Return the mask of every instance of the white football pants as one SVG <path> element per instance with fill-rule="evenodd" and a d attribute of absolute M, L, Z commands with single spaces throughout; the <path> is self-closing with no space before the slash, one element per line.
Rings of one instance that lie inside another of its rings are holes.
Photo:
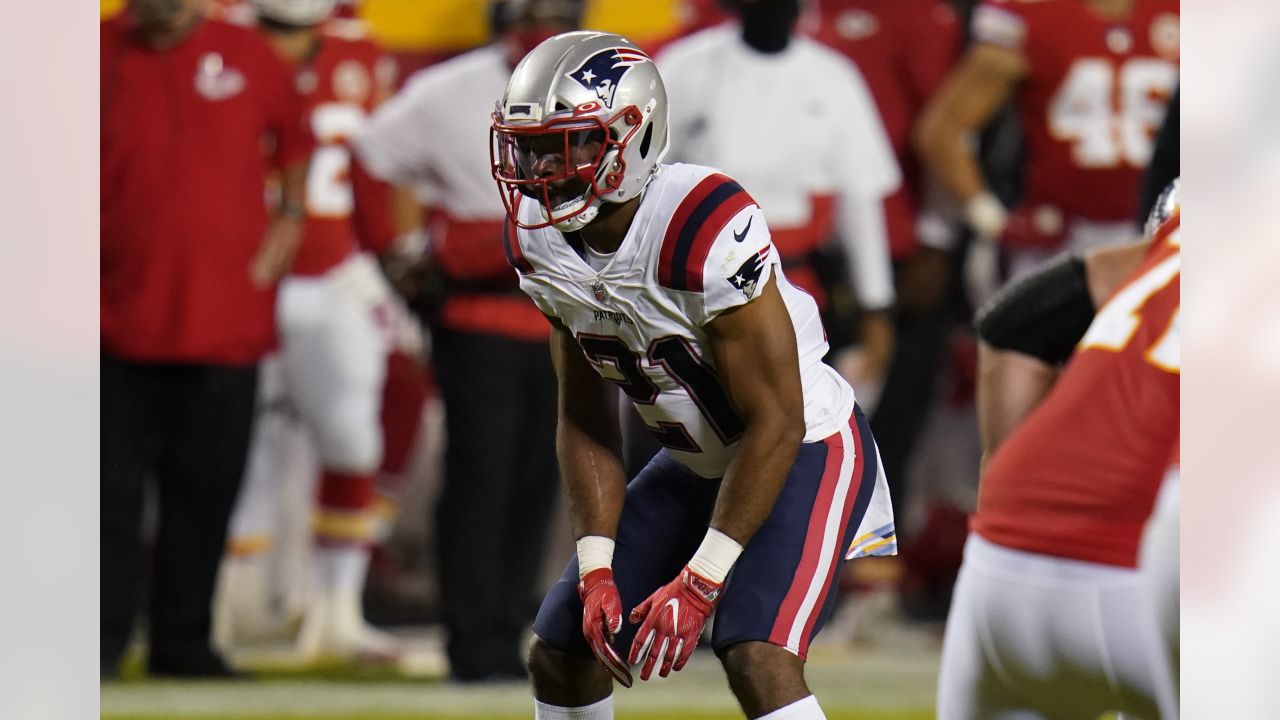
<path fill-rule="evenodd" d="M 1180 512 L 1179 466 L 1174 466 L 1167 472 L 1150 518 L 1144 531 L 1139 563 L 1150 584 L 1158 623 L 1171 659 L 1171 667 L 1177 673 L 1180 644 Z"/>
<path fill-rule="evenodd" d="M 947 622 L 939 681 L 937 716 L 940 720 L 1065 718 L 1095 718 L 1107 711 L 1122 711 L 1129 717 L 1171 720 L 1179 717 L 1175 686 L 1145 578 L 1138 570 L 1046 556 L 1009 549 L 970 534 Z"/>
<path fill-rule="evenodd" d="M 374 473 L 381 462 L 383 441 L 379 414 L 389 348 L 390 290 L 371 257 L 358 253 L 320 277 L 287 277 L 281 283 L 277 308 L 285 382 L 288 394 L 314 437 L 316 451 L 324 468 L 346 473 Z"/>

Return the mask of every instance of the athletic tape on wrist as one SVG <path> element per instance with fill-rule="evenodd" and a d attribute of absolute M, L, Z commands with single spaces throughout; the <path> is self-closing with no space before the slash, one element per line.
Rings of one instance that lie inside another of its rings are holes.
<path fill-rule="evenodd" d="M 1001 202 L 991 192 L 983 191 L 970 199 L 965 205 L 964 210 L 965 220 L 976 233 L 983 238 L 994 241 L 999 239 L 1007 222 L 1008 212 Z"/>
<path fill-rule="evenodd" d="M 688 564 L 689 568 L 706 579 L 722 584 L 744 548 L 737 541 L 714 528 L 709 528 L 698 550 Z"/>
<path fill-rule="evenodd" d="M 576 541 L 580 580 L 588 573 L 594 570 L 604 568 L 611 568 L 615 545 L 615 540 L 602 536 L 585 536 Z"/>

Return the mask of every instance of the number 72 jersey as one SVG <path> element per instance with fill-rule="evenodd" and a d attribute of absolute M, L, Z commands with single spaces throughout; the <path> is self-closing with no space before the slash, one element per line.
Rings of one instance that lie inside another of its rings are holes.
<path fill-rule="evenodd" d="M 972 529 L 987 539 L 1016 549 L 1125 567 L 1135 567 L 1140 538 L 1180 434 L 1180 221 L 1177 213 L 1161 227 L 1142 265 L 1102 306 L 1050 393 L 993 455 L 981 480 L 977 510 L 971 520 Z"/>
<path fill-rule="evenodd" d="M 704 327 L 720 313 L 756 299 L 773 278 L 788 309 L 796 336 L 806 421 L 806 443 L 825 439 L 847 424 L 854 405 L 853 389 L 821 359 L 829 348 L 814 300 L 785 280 L 760 207 L 736 181 L 707 167 L 665 164 L 648 186 L 626 237 L 604 267 L 597 271 L 555 228 L 519 229 L 509 225 L 505 239 L 508 259 L 519 274 L 521 287 L 545 314 L 558 318 L 573 334 L 583 354 L 601 376 L 616 383 L 672 457 L 705 478 L 722 477 L 745 426 L 720 381 Z M 526 198 L 516 210 L 526 225 L 543 221 L 540 206 Z"/>

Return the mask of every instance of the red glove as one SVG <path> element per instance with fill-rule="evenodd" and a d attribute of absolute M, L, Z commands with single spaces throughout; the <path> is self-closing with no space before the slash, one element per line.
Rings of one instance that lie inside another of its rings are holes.
<path fill-rule="evenodd" d="M 630 688 L 633 682 L 630 670 L 609 643 L 622 627 L 622 602 L 616 587 L 611 568 L 598 568 L 587 573 L 578 583 L 578 592 L 584 606 L 583 623 L 583 634 L 599 662 L 625 687 Z"/>
<path fill-rule="evenodd" d="M 658 675 L 666 678 L 672 670 L 678 671 L 683 668 L 697 644 L 706 621 L 712 613 L 721 593 L 723 584 L 708 580 L 686 566 L 676 579 L 659 589 L 630 613 L 630 621 L 634 624 L 644 621 L 636 634 L 629 656 L 629 663 L 636 664 L 642 655 L 648 655 L 640 676 L 644 680 L 648 680 L 658 659 L 663 661 Z"/>

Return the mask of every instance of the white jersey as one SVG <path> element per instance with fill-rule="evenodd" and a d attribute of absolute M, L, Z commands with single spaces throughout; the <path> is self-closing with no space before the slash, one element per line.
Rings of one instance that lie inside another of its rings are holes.
<path fill-rule="evenodd" d="M 501 97 L 510 74 L 504 48 L 494 43 L 422 70 L 410 77 L 401 91 L 379 106 L 353 143 L 363 163 L 373 175 L 397 185 L 411 184 L 420 203 L 444 209 L 452 219 L 463 221 L 501 221 L 506 213 L 494 186 L 490 168 L 488 136 L 476 129 L 489 127 L 495 101 Z"/>
<path fill-rule="evenodd" d="M 872 95 L 855 65 L 846 58 L 811 39 L 794 35 L 783 51 L 765 55 L 744 44 L 737 23 L 727 23 L 689 36 L 667 46 L 655 61 L 667 85 L 672 143 L 667 159 L 720 167 L 733 176 L 759 201 L 784 253 L 808 252 L 815 241 L 826 241 L 834 231 L 846 247 L 850 278 L 863 308 L 881 309 L 895 302 L 883 201 L 901 185 L 900 171 Z"/>
<path fill-rule="evenodd" d="M 508 258 L 520 274 L 520 285 L 544 313 L 558 318 L 574 334 L 583 352 L 601 376 L 618 383 L 671 456 L 702 477 L 715 478 L 723 475 L 745 426 L 719 381 L 704 326 L 724 311 L 757 298 L 774 276 L 795 330 L 803 392 L 807 442 L 820 441 L 847 426 L 854 402 L 853 389 L 821 359 L 829 349 L 815 300 L 786 281 L 760 207 L 736 181 L 708 167 L 664 164 L 649 184 L 627 234 L 607 265 L 596 272 L 555 228 L 519 229 L 507 238 Z M 544 220 L 540 206 L 525 199 L 517 209 L 521 221 L 531 225 Z"/>

